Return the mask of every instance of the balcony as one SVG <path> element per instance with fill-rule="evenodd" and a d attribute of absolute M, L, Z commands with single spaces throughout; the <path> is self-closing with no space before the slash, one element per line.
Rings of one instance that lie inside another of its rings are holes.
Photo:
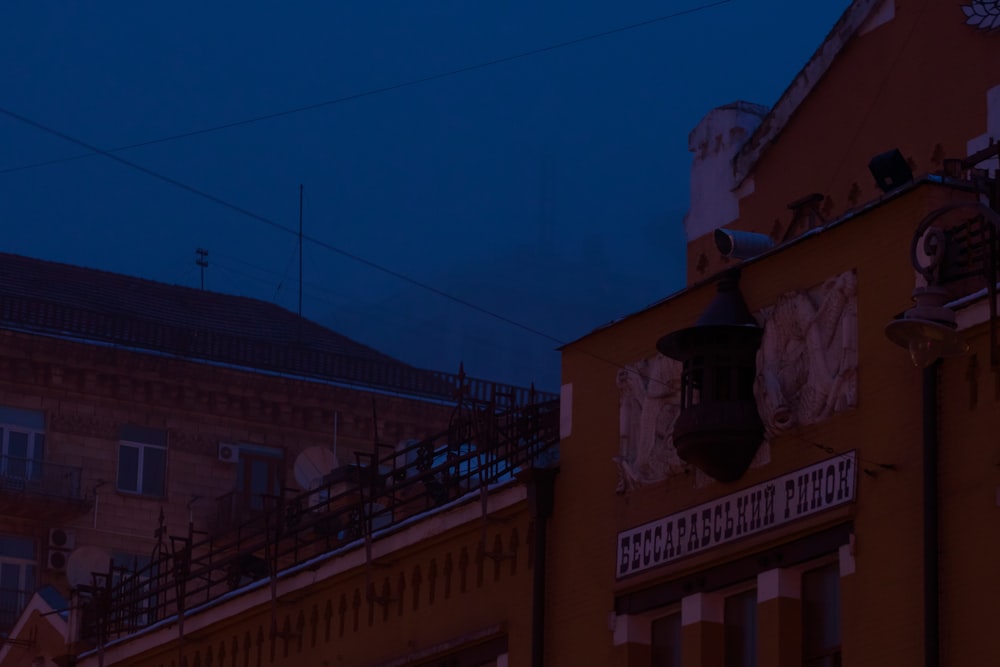
<path fill-rule="evenodd" d="M 83 495 L 81 480 L 81 468 L 62 465 L 40 460 L 0 455 L 0 513 L 8 516 L 25 517 L 36 517 L 41 514 L 50 518 L 70 517 L 86 511 L 90 505 Z"/>

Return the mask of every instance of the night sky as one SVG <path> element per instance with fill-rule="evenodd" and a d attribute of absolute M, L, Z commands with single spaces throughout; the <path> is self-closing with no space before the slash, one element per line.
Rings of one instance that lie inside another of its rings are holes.
<path fill-rule="evenodd" d="M 277 117 L 119 152 L 120 157 L 293 230 L 298 228 L 300 183 L 304 186 L 304 234 L 524 326 L 518 327 L 306 240 L 303 311 L 305 316 L 416 366 L 456 372 L 461 360 L 470 375 L 553 390 L 559 383 L 558 345 L 683 288 L 683 215 L 688 202 L 688 133 L 709 109 L 739 99 L 772 105 L 848 5 L 848 1 L 733 0 L 621 32 L 466 72 Z M 701 2 L 659 2 L 391 0 L 311 3 L 51 3 L 11 0 L 0 5 L 0 107 L 107 150 L 349 97 L 695 9 Z M 293 311 L 298 308 L 298 253 L 296 236 L 107 158 L 87 151 L 8 116 L 0 115 L 0 213 L 5 251 L 198 287 L 195 248 L 209 250 L 205 288 L 277 302 Z"/>

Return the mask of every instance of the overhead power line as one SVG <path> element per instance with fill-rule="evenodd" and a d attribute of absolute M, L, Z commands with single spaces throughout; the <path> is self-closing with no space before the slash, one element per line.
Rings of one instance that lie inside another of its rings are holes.
<path fill-rule="evenodd" d="M 15 112 L 0 106 L 0 113 L 25 124 L 79 146 L 93 153 L 101 155 L 139 172 L 221 206 L 298 238 L 299 231 L 246 208 L 132 161 Z M 341 256 L 480 313 L 561 345 L 564 341 L 532 327 L 495 312 L 371 260 L 306 234 L 302 234 L 303 239 Z"/>
<path fill-rule="evenodd" d="M 681 17 L 733 2 L 735 0 L 716 0 L 716 1 L 638 22 L 521 52 L 401 82 L 284 110 L 217 125 L 111 148 L 99 152 L 93 151 L 72 156 L 11 167 L 0 170 L 2 174 L 46 166 L 173 141 L 198 136 L 318 109 L 419 85 L 491 67 L 623 33 Z"/>

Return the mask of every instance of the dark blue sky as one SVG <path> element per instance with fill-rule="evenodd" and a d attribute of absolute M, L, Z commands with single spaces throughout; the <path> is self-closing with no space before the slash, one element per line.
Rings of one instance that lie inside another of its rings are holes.
<path fill-rule="evenodd" d="M 688 196 L 687 134 L 709 109 L 740 98 L 771 105 L 824 37 L 848 1 L 734 0 L 716 7 L 520 60 L 293 115 L 122 152 L 121 156 L 295 229 L 298 224 L 298 184 L 305 186 L 305 229 L 308 234 L 547 334 L 549 339 L 506 324 L 306 242 L 304 270 L 304 315 L 412 364 L 454 372 L 462 359 L 471 375 L 552 389 L 559 385 L 556 340 L 570 340 L 683 287 L 683 216 Z M 0 5 L 0 105 L 102 148 L 126 145 L 281 111 L 416 79 L 697 7 L 700 2 L 470 2 L 394 0 L 305 3 L 87 3 L 41 3 L 22 0 Z M 198 286 L 195 247 L 209 249 L 206 287 L 297 307 L 296 238 L 100 156 L 25 169 L 17 167 L 81 154 L 78 147 L 0 115 L 0 213 L 5 251 Z"/>

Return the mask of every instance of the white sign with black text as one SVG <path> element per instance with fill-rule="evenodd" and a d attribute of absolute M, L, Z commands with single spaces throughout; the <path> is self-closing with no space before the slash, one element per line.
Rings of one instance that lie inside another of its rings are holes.
<path fill-rule="evenodd" d="M 854 500 L 856 483 L 856 452 L 852 451 L 717 499 L 619 533 L 617 543 L 617 579 L 683 558 L 746 536 L 761 532 Z"/>

